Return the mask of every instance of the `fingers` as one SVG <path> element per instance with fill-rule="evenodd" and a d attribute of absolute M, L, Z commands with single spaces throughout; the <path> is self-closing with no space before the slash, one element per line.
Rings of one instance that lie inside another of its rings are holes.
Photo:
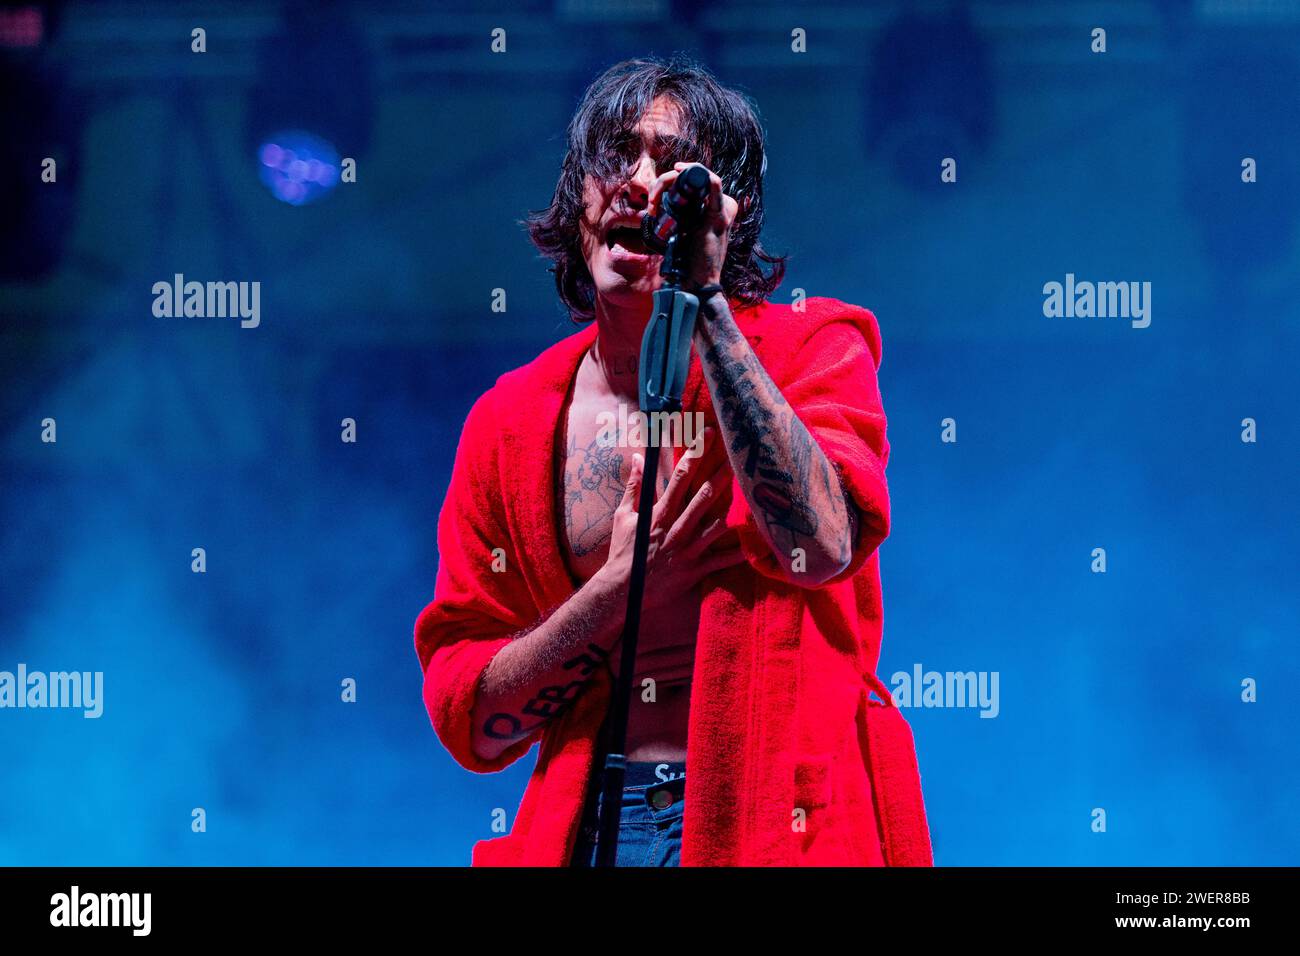
<path fill-rule="evenodd" d="M 724 442 L 718 429 L 711 425 L 706 427 L 688 447 L 683 455 L 684 459 L 689 456 L 695 458 L 683 492 L 689 493 L 693 485 L 696 489 L 705 480 L 713 475 L 728 461 Z"/>
<path fill-rule="evenodd" d="M 671 186 L 678 176 L 685 164 L 678 163 L 675 169 L 661 174 L 652 185 L 648 198 L 648 214 L 657 216 L 659 209 L 659 200 L 664 191 Z"/>
<path fill-rule="evenodd" d="M 736 220 L 739 212 L 739 205 L 735 199 L 728 195 L 723 194 L 721 198 L 723 206 L 721 214 L 716 220 L 728 230 Z"/>
<path fill-rule="evenodd" d="M 720 222 L 728 226 L 734 221 L 741 207 L 740 203 L 724 192 L 722 181 L 718 175 L 706 167 L 710 178 L 710 187 L 706 202 L 707 213 L 716 222 Z M 665 190 L 670 188 L 682 171 L 690 166 L 703 164 L 688 162 L 676 162 L 673 170 L 660 175 L 652 186 L 649 196 L 649 212 L 653 215 L 657 215 L 659 210 L 659 199 Z M 747 209 L 749 201 L 746 196 L 745 203 Z"/>
<path fill-rule="evenodd" d="M 724 193 L 722 181 L 718 175 L 706 167 L 710 180 L 710 188 L 706 203 L 706 209 L 709 215 L 716 220 L 721 220 L 729 224 L 733 220 L 740 205 L 731 197 Z M 693 165 L 703 165 L 695 163 L 679 162 L 674 165 L 674 170 L 664 176 L 672 175 L 674 179 L 684 169 Z"/>
<path fill-rule="evenodd" d="M 730 481 L 730 476 L 725 477 L 715 472 L 699 489 L 670 530 L 669 539 L 675 542 L 692 536 L 704 515 L 707 514 L 716 501 L 721 490 L 723 481 Z"/>
<path fill-rule="evenodd" d="M 720 178 L 710 170 L 710 188 L 706 206 L 709 215 L 716 218 L 721 216 L 723 209 L 723 190 Z"/>
<path fill-rule="evenodd" d="M 747 560 L 738 545 L 736 547 L 710 553 L 701 560 L 697 567 L 701 580 L 711 574 L 743 563 Z"/>
<path fill-rule="evenodd" d="M 635 511 L 640 489 L 644 460 L 642 455 L 634 453 L 632 459 L 632 464 L 625 487 L 623 496 L 618 507 L 622 510 L 629 511 Z"/>
<path fill-rule="evenodd" d="M 716 443 L 716 430 L 711 426 L 707 426 L 698 437 L 698 455 L 684 454 L 675 467 L 664 492 L 656 503 L 654 513 L 655 521 L 662 521 L 665 516 L 675 518 L 679 513 L 682 501 L 694 479 L 714 457 L 709 454 Z"/>
<path fill-rule="evenodd" d="M 656 502 L 654 508 L 654 517 L 657 522 L 661 521 L 664 515 L 675 515 L 680 507 L 680 502 L 689 484 L 690 476 L 696 468 L 695 459 L 683 456 L 674 469 L 668 483 L 663 493 Z"/>
<path fill-rule="evenodd" d="M 721 495 L 733 479 L 722 440 L 719 435 L 717 440 L 712 442 L 700 457 L 693 475 L 693 483 L 698 487 L 689 503 L 683 509 L 674 528 L 678 533 L 697 533 L 701 522 L 716 508 L 725 503 Z"/>
<path fill-rule="evenodd" d="M 692 555 L 697 555 L 706 551 L 730 530 L 727 525 L 724 517 L 717 517 L 710 522 L 691 544 L 689 550 Z"/>

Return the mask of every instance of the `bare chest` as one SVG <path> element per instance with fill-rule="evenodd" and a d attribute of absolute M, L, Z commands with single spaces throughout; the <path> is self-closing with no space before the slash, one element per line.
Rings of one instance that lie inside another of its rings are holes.
<path fill-rule="evenodd" d="M 572 574 L 581 582 L 588 580 L 604 563 L 608 553 L 614 512 L 624 495 L 634 453 L 646 454 L 644 444 L 628 443 L 626 434 L 609 424 L 619 420 L 619 403 L 613 399 L 585 394 L 578 386 L 568 412 L 565 428 L 556 445 L 556 477 L 565 556 Z M 675 464 L 672 449 L 664 448 L 660 457 L 658 487 L 663 490 Z"/>
<path fill-rule="evenodd" d="M 628 414 L 620 415 L 620 400 L 596 383 L 585 364 L 580 368 L 562 430 L 556 442 L 555 476 L 562 549 L 570 573 L 580 585 L 592 577 L 605 563 L 610 546 L 614 514 L 624 496 L 635 452 L 645 453 L 646 433 L 623 430 Z M 686 756 L 690 691 L 700 607 L 698 595 L 693 591 L 674 606 L 673 613 L 654 620 L 643 618 L 635 666 L 635 679 L 639 688 L 650 678 L 657 692 L 650 703 L 640 694 L 634 695 L 628 718 L 626 753 L 631 760 L 684 760 Z M 671 447 L 661 448 L 656 484 L 660 493 L 667 485 L 677 457 Z"/>

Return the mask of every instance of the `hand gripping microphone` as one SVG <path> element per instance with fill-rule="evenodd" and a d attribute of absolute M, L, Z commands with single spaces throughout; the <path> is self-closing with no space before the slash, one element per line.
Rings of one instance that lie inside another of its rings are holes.
<path fill-rule="evenodd" d="M 702 218 L 710 187 L 710 177 L 706 168 L 698 163 L 683 169 L 674 182 L 661 196 L 659 213 L 657 217 L 644 216 L 642 220 L 642 237 L 648 249 L 661 254 L 666 248 L 668 240 L 674 233 L 684 228 L 689 230 Z"/>

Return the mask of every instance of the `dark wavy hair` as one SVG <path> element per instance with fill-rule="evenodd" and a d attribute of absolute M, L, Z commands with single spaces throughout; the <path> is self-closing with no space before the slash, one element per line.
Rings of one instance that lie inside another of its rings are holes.
<path fill-rule="evenodd" d="M 550 207 L 532 212 L 524 222 L 534 245 L 550 260 L 560 298 L 578 323 L 594 318 L 595 288 L 581 248 L 580 220 L 583 215 L 585 178 L 589 174 L 606 187 L 627 176 L 640 148 L 633 129 L 655 99 L 665 95 L 681 108 L 683 146 L 663 161 L 664 169 L 679 161 L 704 163 L 721 178 L 725 194 L 750 200 L 747 208 L 743 204 L 731 229 L 721 280 L 728 298 L 750 306 L 765 301 L 783 280 L 786 256 L 770 256 L 758 241 L 764 218 L 762 179 L 767 167 L 763 136 L 756 109 L 743 94 L 722 86 L 703 66 L 679 54 L 666 61 L 654 57 L 624 61 L 609 68 L 588 87 L 568 127 L 566 153 Z M 765 273 L 763 263 L 773 266 Z"/>

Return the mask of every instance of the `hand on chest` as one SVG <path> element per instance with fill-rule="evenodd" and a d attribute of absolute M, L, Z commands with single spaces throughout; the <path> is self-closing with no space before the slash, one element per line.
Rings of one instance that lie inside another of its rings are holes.
<path fill-rule="evenodd" d="M 663 493 L 678 458 L 701 439 L 707 418 L 702 412 L 689 412 L 651 420 L 632 403 L 610 394 L 581 369 L 556 444 L 556 481 L 563 546 L 572 573 L 583 582 L 598 570 L 608 554 L 613 516 L 624 495 L 635 452 L 644 455 L 647 447 L 656 440 L 660 445 L 655 494 Z"/>
<path fill-rule="evenodd" d="M 646 444 L 629 444 L 624 434 L 617 434 L 613 443 L 608 442 L 609 433 L 596 421 L 602 410 L 589 403 L 575 402 L 570 412 L 559 461 L 564 539 L 573 572 L 582 580 L 589 578 L 602 564 L 608 551 L 613 515 L 624 495 L 634 453 L 644 453 Z M 662 448 L 658 469 L 657 488 L 661 490 L 666 486 L 674 465 L 673 449 Z"/>

